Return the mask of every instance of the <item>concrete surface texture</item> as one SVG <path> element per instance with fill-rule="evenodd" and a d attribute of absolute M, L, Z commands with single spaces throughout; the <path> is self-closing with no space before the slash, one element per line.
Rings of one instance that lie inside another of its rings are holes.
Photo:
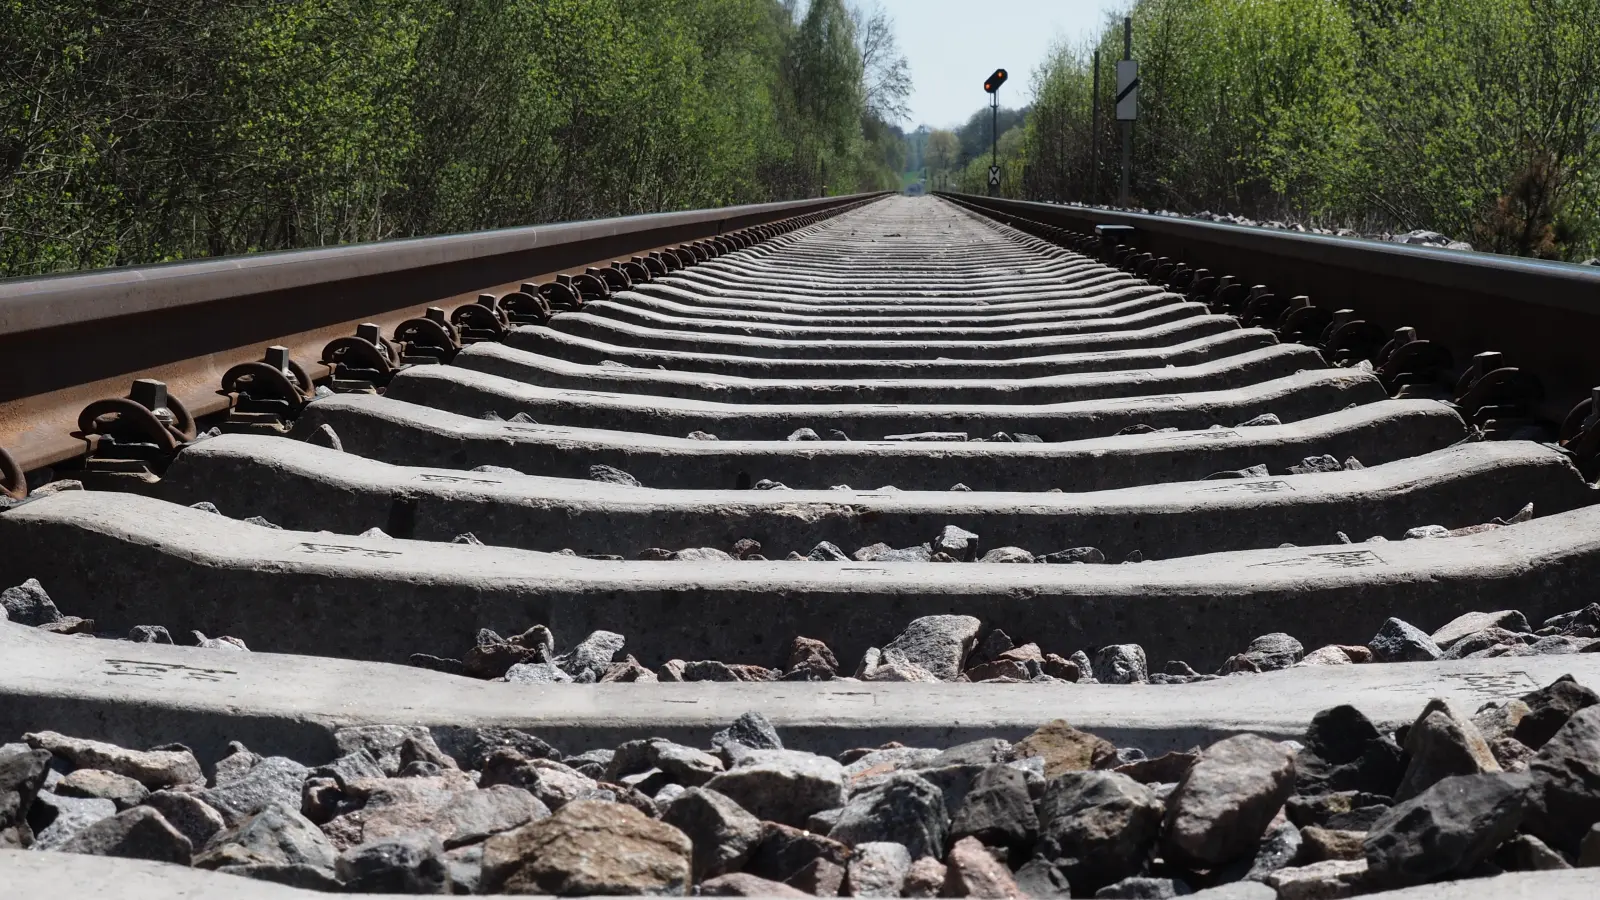
<path fill-rule="evenodd" d="M 570 636 L 624 624 L 639 638 L 635 653 L 650 666 L 674 657 L 773 664 L 794 635 L 816 637 L 850 660 L 891 638 L 911 619 L 957 608 L 1047 646 L 1068 648 L 1139 642 L 1156 659 L 1184 659 L 1209 670 L 1260 634 L 1291 630 L 1307 645 L 1363 642 L 1391 615 L 1433 628 L 1466 611 L 1518 608 L 1537 620 L 1583 605 L 1600 571 L 1600 507 L 1593 506 L 1461 538 L 1210 554 L 1132 565 L 1079 566 L 888 563 L 806 564 L 782 561 L 712 565 L 603 561 L 504 548 L 274 530 L 131 494 L 64 492 L 25 504 L 0 516 L 0 540 L 16 551 L 0 562 L 0 581 L 39 577 L 63 606 L 117 633 L 141 624 L 164 623 L 170 630 L 233 634 L 258 649 L 400 662 L 417 652 L 446 656 L 470 645 L 481 626 L 513 634 L 537 622 Z"/>
<path fill-rule="evenodd" d="M 143 644 L 109 644 L 0 625 L 0 650 L 8 661 L 0 672 L 0 735 L 46 728 L 140 748 L 181 740 L 208 763 L 223 755 L 227 741 L 238 740 L 260 753 L 287 755 L 309 763 L 334 758 L 333 728 L 350 724 L 495 725 L 525 728 L 574 753 L 652 735 L 703 747 L 713 733 L 747 711 L 759 711 L 780 727 L 787 745 L 826 754 L 896 740 L 911 746 L 947 746 L 993 736 L 1015 739 L 1056 718 L 1151 754 L 1205 745 L 1228 735 L 1251 732 L 1281 739 L 1299 739 L 1317 711 L 1353 701 L 1374 721 L 1395 724 L 1411 720 L 1434 697 L 1469 710 L 1521 696 L 1569 673 L 1600 690 L 1600 655 L 1311 667 L 1183 685 L 1085 685 L 845 683 L 527 685 L 487 682 L 402 666 L 330 658 Z"/>

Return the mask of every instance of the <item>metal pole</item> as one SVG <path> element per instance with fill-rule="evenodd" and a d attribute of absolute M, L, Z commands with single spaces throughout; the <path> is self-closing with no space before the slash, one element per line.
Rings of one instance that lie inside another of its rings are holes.
<path fill-rule="evenodd" d="M 992 167 L 997 166 L 997 147 L 998 137 L 997 126 L 998 104 L 998 89 L 991 96 L 992 123 L 991 128 L 992 136 Z M 996 194 L 998 190 L 997 186 L 990 184 L 987 192 L 992 196 Z"/>
<path fill-rule="evenodd" d="M 1100 135 L 1098 128 L 1100 99 L 1100 71 L 1098 63 L 1099 55 L 1097 50 L 1093 55 L 1093 79 L 1091 113 L 1091 140 L 1092 144 L 1090 182 L 1088 202 L 1096 202 L 1098 195 L 1098 182 Z"/>
<path fill-rule="evenodd" d="M 1122 121 L 1122 168 L 1119 198 L 1119 205 L 1124 208 L 1130 207 L 1132 155 L 1133 151 L 1132 134 L 1133 123 L 1129 121 Z M 1124 19 L 1124 35 L 1125 51 L 1124 60 L 1131 60 L 1132 34 L 1131 17 Z"/>

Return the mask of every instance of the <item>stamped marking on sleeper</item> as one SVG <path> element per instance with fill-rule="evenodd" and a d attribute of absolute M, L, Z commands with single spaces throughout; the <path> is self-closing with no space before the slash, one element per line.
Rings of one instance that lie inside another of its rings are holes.
<path fill-rule="evenodd" d="M 104 674 L 115 676 L 127 676 L 149 678 L 160 680 L 176 680 L 220 682 L 229 677 L 236 677 L 238 672 L 231 670 L 196 667 L 179 664 L 109 658 L 105 660 L 106 668 Z"/>
<path fill-rule="evenodd" d="M 475 484 L 498 485 L 505 483 L 497 479 L 476 478 L 428 473 L 419 473 L 417 479 L 426 482 L 448 484 Z"/>
<path fill-rule="evenodd" d="M 1530 691 L 1539 690 L 1540 684 L 1525 671 L 1516 670 L 1499 673 L 1452 673 L 1439 676 L 1444 680 L 1460 682 L 1460 689 L 1486 699 L 1502 700 L 1520 697 Z"/>
<path fill-rule="evenodd" d="M 295 548 L 300 552 L 328 555 L 355 555 L 370 558 L 390 558 L 402 555 L 402 551 L 379 550 L 364 547 L 303 542 Z"/>
<path fill-rule="evenodd" d="M 1361 568 L 1384 564 L 1384 560 L 1371 550 L 1353 550 L 1313 554 L 1255 564 L 1251 567 L 1342 569 Z"/>
<path fill-rule="evenodd" d="M 1257 494 L 1263 494 L 1285 492 L 1291 492 L 1295 490 L 1288 482 L 1280 480 L 1271 481 L 1232 481 L 1194 489 L 1191 493 L 1215 493 L 1238 492 Z"/>

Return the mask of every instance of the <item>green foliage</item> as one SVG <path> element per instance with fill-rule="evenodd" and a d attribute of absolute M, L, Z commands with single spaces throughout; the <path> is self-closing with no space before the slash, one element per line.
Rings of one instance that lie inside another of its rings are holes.
<path fill-rule="evenodd" d="M 1267 218 L 1286 217 L 1372 229 L 1429 228 L 1471 241 L 1486 250 L 1578 259 L 1600 251 L 1600 182 L 1600 0 L 1136 0 L 1132 5 L 1135 56 L 1141 64 L 1140 118 L 1134 129 L 1134 203 L 1189 212 L 1207 209 Z M 1006 187 L 1012 195 L 1111 203 L 1118 187 L 1121 136 L 1111 114 L 1115 61 L 1123 56 L 1120 17 L 1087 45 L 1057 47 L 1036 73 L 1022 156 L 1028 179 Z M 1092 118 L 1095 51 L 1099 51 L 1099 119 Z"/>
<path fill-rule="evenodd" d="M 814 0 L 800 19 L 780 0 L 194 0 L 0 0 L 0 274 L 16 275 L 785 198 L 898 186 L 906 145 L 892 119 L 908 88 L 888 18 L 875 13 L 858 46 L 857 16 L 838 0 Z"/>

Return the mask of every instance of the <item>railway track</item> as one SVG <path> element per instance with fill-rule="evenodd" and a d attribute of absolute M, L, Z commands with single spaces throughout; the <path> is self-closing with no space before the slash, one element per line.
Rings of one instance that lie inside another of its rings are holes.
<path fill-rule="evenodd" d="M 1504 871 L 1449 896 L 1592 891 L 1600 862 L 1600 422 L 1590 392 L 1593 329 L 1550 342 L 1547 324 L 1513 316 L 1496 328 L 1419 301 L 1462 277 L 1406 247 L 1392 270 L 1405 297 L 1388 316 L 1370 281 L 1327 274 L 1357 265 L 1351 241 L 1239 257 L 1235 231 L 1122 219 L 1084 224 L 1086 211 L 974 198 L 862 197 L 305 256 L 255 274 L 225 265 L 118 281 L 113 314 L 95 318 L 63 301 L 111 286 L 80 279 L 0 284 L 0 344 L 29 349 L 0 411 L 0 580 L 13 624 L 0 626 L 0 773 L 15 772 L 12 842 L 88 855 L 0 852 L 0 870 L 26 885 L 71 881 L 109 896 L 298 890 L 1166 896 L 1180 884 L 1249 899 L 1347 896 Z M 1477 310 L 1497 291 L 1592 329 L 1581 278 L 1560 269 L 1493 270 L 1463 302 Z M 630 849 L 610 863 L 562 857 L 588 831 Z M 112 357 L 44 363 L 79 327 Z M 173 346 L 114 340 L 131 322 L 170 328 Z M 1444 813 L 1441 777 L 1466 776 L 1465 799 Z M 255 881 L 108 857 L 190 862 Z M 1322 274 L 1329 301 L 1285 293 Z M 1437 833 L 1478 835 L 1477 845 L 1439 851 Z"/>

